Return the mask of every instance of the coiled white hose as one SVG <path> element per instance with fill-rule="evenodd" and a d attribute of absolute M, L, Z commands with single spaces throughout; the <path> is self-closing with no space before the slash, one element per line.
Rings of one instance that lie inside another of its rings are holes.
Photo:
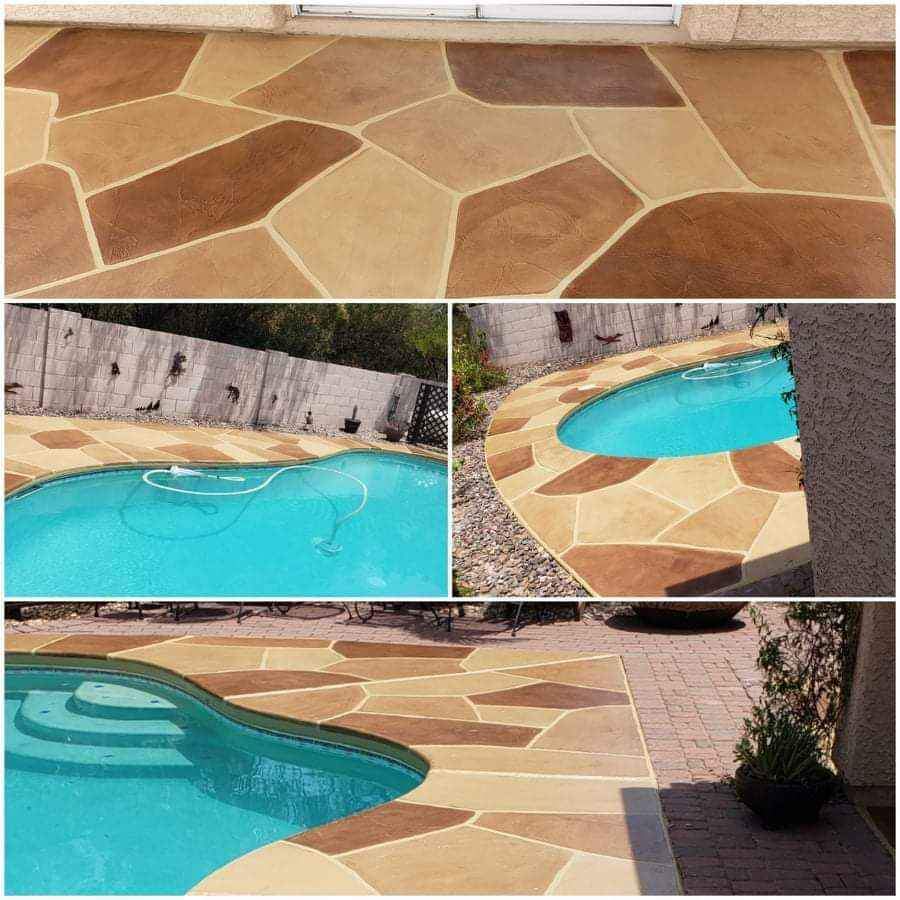
<path fill-rule="evenodd" d="M 717 362 L 706 362 L 701 366 L 682 372 L 681 378 L 690 381 L 698 381 L 729 377 L 748 372 L 771 365 L 777 362 L 777 358 L 773 357 L 763 361 L 754 361 L 751 365 L 740 360 Z M 718 371 L 723 369 L 727 371 Z"/>

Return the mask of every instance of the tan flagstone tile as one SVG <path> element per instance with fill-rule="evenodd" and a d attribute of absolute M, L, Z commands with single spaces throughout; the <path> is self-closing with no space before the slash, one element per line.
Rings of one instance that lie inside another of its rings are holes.
<path fill-rule="evenodd" d="M 232 459 L 241 462 L 256 462 L 265 461 L 269 458 L 254 450 L 248 450 L 243 446 L 230 442 L 219 442 L 218 447 L 223 452 Z"/>
<path fill-rule="evenodd" d="M 299 648 L 269 646 L 264 662 L 266 668 L 285 670 L 291 669 L 308 670 L 318 670 L 342 659 L 340 655 L 325 647 Z"/>
<path fill-rule="evenodd" d="M 402 658 L 406 657 L 427 658 L 464 659 L 472 653 L 472 648 L 463 646 L 447 645 L 403 644 L 369 641 L 356 641 L 343 640 L 334 642 L 332 649 L 347 658 Z"/>
<path fill-rule="evenodd" d="M 472 705 L 461 697 L 441 697 L 437 698 L 379 696 L 370 698 L 359 711 L 363 713 L 390 715 L 401 715 L 417 717 L 428 717 L 469 721 L 477 721 L 478 717 Z M 525 722 L 509 724 L 532 724 Z"/>
<path fill-rule="evenodd" d="M 330 725 L 383 738 L 409 746 L 422 745 L 482 745 L 524 747 L 540 733 L 540 729 L 513 725 L 457 720 L 444 720 L 427 717 L 421 718 L 407 716 L 360 713 L 352 713 L 333 720 Z"/>
<path fill-rule="evenodd" d="M 301 894 L 320 895 L 366 895 L 377 893 L 340 862 L 320 853 L 287 841 L 276 841 L 236 859 L 202 879 L 189 893 L 196 895 L 274 895 L 288 896 Z"/>
<path fill-rule="evenodd" d="M 395 114 L 366 128 L 363 134 L 372 142 L 399 156 L 437 181 L 462 193 L 554 163 L 583 151 L 584 147 L 563 110 L 490 108 L 460 96 L 453 96 L 434 100 Z"/>
<path fill-rule="evenodd" d="M 802 449 L 798 437 L 793 437 L 774 442 L 796 459 L 802 459 Z"/>
<path fill-rule="evenodd" d="M 529 422 L 529 427 L 538 427 L 546 425 L 552 425 L 556 426 L 572 409 L 557 404 L 556 406 L 544 412 L 532 417 Z"/>
<path fill-rule="evenodd" d="M 659 814 L 659 803 L 653 782 L 648 779 L 631 779 L 625 780 L 547 776 L 539 778 L 523 778 L 512 775 L 433 771 L 424 782 L 404 797 L 407 801 L 459 808 L 499 811 L 642 814 Z"/>
<path fill-rule="evenodd" d="M 584 156 L 464 198 L 459 207 L 453 256 L 448 277 L 447 295 L 455 297 L 526 294 L 547 292 L 605 242 L 642 205 L 638 197 L 594 157 Z"/>
<path fill-rule="evenodd" d="M 516 895 L 545 893 L 570 856 L 567 851 L 465 826 L 409 840 L 390 847 L 388 852 L 382 847 L 353 852 L 341 858 L 342 862 L 357 872 L 381 894 L 416 895 L 427 885 L 427 893 L 437 895 Z"/>
<path fill-rule="evenodd" d="M 81 213 L 69 175 L 61 169 L 44 164 L 38 164 L 6 176 L 5 197 L 5 283 L 7 294 L 89 271 L 94 265 Z"/>
<path fill-rule="evenodd" d="M 14 474 L 7 471 L 5 474 L 5 492 L 8 493 L 28 483 L 33 479 L 27 476 Z"/>
<path fill-rule="evenodd" d="M 574 114 L 594 149 L 637 187 L 652 198 L 659 198 L 695 190 L 735 188 L 741 187 L 745 182 L 727 161 L 700 125 L 691 111 L 686 109 L 581 109 Z"/>
<path fill-rule="evenodd" d="M 575 525 L 578 500 L 574 497 L 548 497 L 531 493 L 524 496 L 512 504 L 514 510 L 526 524 L 552 552 L 562 551 L 573 543 L 575 536 Z"/>
<path fill-rule="evenodd" d="M 220 658 L 219 647 L 215 652 L 205 651 L 210 660 L 208 673 L 194 674 L 189 680 L 216 696 L 227 697 L 283 691 L 316 689 L 364 682 L 362 678 L 318 671 L 278 670 L 261 667 L 266 655 L 259 656 L 259 662 L 240 670 L 235 666 L 229 666 L 230 671 L 216 671 L 222 667 L 217 664 Z M 258 649 L 244 647 L 231 649 Z"/>
<path fill-rule="evenodd" d="M 650 467 L 636 477 L 634 483 L 648 488 L 690 509 L 699 509 L 738 484 L 725 453 L 705 455 L 659 459 Z"/>
<path fill-rule="evenodd" d="M 733 550 L 748 550 L 774 508 L 777 500 L 776 495 L 742 487 L 693 514 L 662 533 L 657 540 L 661 542 Z"/>
<path fill-rule="evenodd" d="M 645 459 L 591 455 L 590 458 L 559 475 L 551 481 L 541 486 L 538 492 L 547 495 L 584 494 L 624 482 L 629 480 L 653 464 L 654 459 Z"/>
<path fill-rule="evenodd" d="M 86 446 L 82 449 L 84 453 L 101 463 L 118 463 L 129 462 L 130 458 L 120 451 L 100 443 Z"/>
<path fill-rule="evenodd" d="M 49 158 L 69 166 L 75 170 L 85 191 L 93 191 L 191 153 L 240 133 L 271 123 L 273 118 L 252 111 L 221 106 L 176 95 L 166 95 L 57 122 L 51 128 Z"/>
<path fill-rule="evenodd" d="M 4 636 L 4 648 L 5 652 L 30 652 L 39 647 L 60 639 L 62 635 L 58 633 L 38 633 L 34 632 L 28 633 L 21 633 L 7 632 Z"/>
<path fill-rule="evenodd" d="M 486 813 L 479 817 L 477 824 L 481 827 L 512 834 L 587 853 L 668 864 L 672 861 L 666 829 L 657 815 L 581 815 L 522 813 Z"/>
<path fill-rule="evenodd" d="M 568 713 L 532 744 L 534 748 L 639 756 L 643 757 L 645 752 L 631 706 L 612 707 L 578 710 Z"/>
<path fill-rule="evenodd" d="M 42 39 L 50 36 L 60 29 L 52 26 L 25 25 L 6 22 L 4 29 L 4 63 L 7 70 L 18 64 Z"/>
<path fill-rule="evenodd" d="M 165 635 L 110 635 L 72 634 L 64 636 L 50 647 L 38 649 L 36 653 L 48 653 L 65 656 L 95 656 L 104 657 L 125 651 L 136 652 L 149 652 L 152 646 L 166 640 Z"/>
<path fill-rule="evenodd" d="M 208 647 L 187 645 L 179 643 L 169 643 L 163 645 L 132 650 L 116 654 L 117 657 L 149 663 L 182 674 L 202 673 L 218 670 L 259 668 L 266 649 L 253 647 L 237 647 L 217 648 L 213 657 Z"/>
<path fill-rule="evenodd" d="M 213 636 L 190 636 L 179 639 L 179 643 L 193 645 L 235 647 L 249 646 L 270 648 L 270 650 L 295 649 L 305 650 L 314 649 L 327 649 L 331 642 L 325 639 L 307 638 L 238 637 L 222 636 Z M 275 668 L 307 668 L 303 666 L 271 666 Z"/>
<path fill-rule="evenodd" d="M 464 696 L 516 687 L 532 683 L 532 680 L 508 674 L 492 672 L 477 672 L 473 673 L 437 677 L 413 678 L 404 681 L 373 683 L 366 686 L 370 696 Z"/>
<path fill-rule="evenodd" d="M 630 483 L 616 485 L 600 490 L 581 495 L 578 522 L 577 541 L 581 543 L 594 543 L 640 541 L 650 541 L 669 525 L 684 515 L 685 509 Z"/>
<path fill-rule="evenodd" d="M 784 492 L 796 492 L 802 490 L 799 483 L 800 465 L 794 456 L 775 444 L 766 444 L 759 446 L 730 452 L 731 461 L 738 478 L 745 485 L 771 491 Z"/>
<path fill-rule="evenodd" d="M 496 484 L 496 488 L 503 498 L 509 502 L 519 497 L 535 488 L 552 477 L 554 473 L 539 466 L 534 466 L 518 473 L 505 478 Z"/>
<path fill-rule="evenodd" d="M 569 684 L 559 684 L 542 681 L 520 687 L 470 695 L 469 699 L 474 703 L 482 705 L 520 706 L 562 709 L 570 709 L 614 705 L 624 705 L 629 703 L 628 695 L 622 691 L 605 690 L 581 687 Z"/>
<path fill-rule="evenodd" d="M 607 383 L 600 383 L 592 386 L 587 385 L 574 387 L 560 395 L 558 399 L 561 403 L 580 405 L 591 399 L 604 393 L 614 385 Z"/>
<path fill-rule="evenodd" d="M 510 650 L 502 648 L 483 647 L 475 650 L 469 658 L 463 661 L 463 668 L 474 671 L 488 669 L 494 669 L 543 664 L 582 658 L 586 654 L 576 651 L 547 651 L 525 650 Z"/>
<path fill-rule="evenodd" d="M 788 49 L 718 50 L 714 52 L 674 47 L 655 47 L 653 53 L 674 76 L 723 146 L 745 173 L 760 187 L 865 195 L 880 195 L 880 187 L 846 104 L 822 56 L 812 50 Z"/>
<path fill-rule="evenodd" d="M 274 218 L 274 226 L 294 248 L 332 295 L 343 297 L 433 297 L 438 295 L 452 202 L 450 194 L 436 187 L 407 167 L 378 150 L 366 150 L 313 185 L 281 208 Z"/>
<path fill-rule="evenodd" d="M 488 437 L 485 441 L 485 449 L 487 454 L 494 454 L 500 451 L 522 447 L 546 439 L 554 434 L 556 430 L 554 426 L 543 426 L 535 428 L 527 428 L 520 431 Z"/>
<path fill-rule="evenodd" d="M 317 690 L 305 690 L 267 695 L 240 697 L 230 701 L 236 706 L 257 712 L 275 715 L 283 718 L 317 722 L 351 712 L 365 700 L 366 694 L 360 686 L 350 686 Z"/>
<path fill-rule="evenodd" d="M 508 724 L 542 727 L 552 723 L 560 717 L 560 711 L 555 709 L 546 709 L 523 707 L 512 707 L 486 706 L 477 706 L 478 713 L 481 721 Z"/>
<path fill-rule="evenodd" d="M 604 659 L 586 659 L 571 661 L 563 661 L 514 670 L 524 676 L 537 678 L 557 683 L 618 691 L 626 691 L 624 674 L 619 657 L 611 657 Z"/>
<path fill-rule="evenodd" d="M 45 445 L 36 441 L 30 436 L 22 434 L 7 434 L 5 436 L 5 452 L 7 456 L 25 454 L 45 450 Z"/>
<path fill-rule="evenodd" d="M 894 129 L 875 129 L 873 133 L 875 142 L 880 158 L 886 169 L 890 182 L 891 189 L 894 190 L 895 184 L 895 165 L 896 153 L 895 134 Z"/>
<path fill-rule="evenodd" d="M 555 396 L 556 391 L 547 391 L 548 396 L 542 396 L 538 398 L 526 398 L 516 401 L 505 400 L 500 407 L 495 415 L 495 419 L 501 419 L 507 415 L 519 417 L 531 417 L 547 411 L 561 408 Z M 563 412 L 568 411 L 562 407 Z"/>
<path fill-rule="evenodd" d="M 72 469 L 77 469 L 89 467 L 96 467 L 97 461 L 79 450 L 55 449 L 29 454 L 26 460 L 30 463 L 39 466 L 47 471 L 56 473 Z"/>
<path fill-rule="evenodd" d="M 460 673 L 464 671 L 457 660 L 447 659 L 386 659 L 361 659 L 341 661 L 329 666 L 327 671 L 361 676 L 370 679 L 377 680 Z"/>
<path fill-rule="evenodd" d="M 499 417 L 495 417 L 490 424 L 487 434 L 489 435 L 506 433 L 518 430 L 528 423 L 528 417 L 519 418 Z"/>
<path fill-rule="evenodd" d="M 110 441 L 111 446 L 119 450 L 124 454 L 139 462 L 174 462 L 183 461 L 182 457 L 146 446 L 139 446 L 128 442 L 116 441 Z"/>
<path fill-rule="evenodd" d="M 594 856 L 586 854 L 578 854 L 549 892 L 555 895 L 585 896 L 660 895 L 674 895 L 680 893 L 680 885 L 676 870 L 673 866 L 627 860 L 611 859 L 604 856 Z"/>
<path fill-rule="evenodd" d="M 49 93 L 36 93 L 5 89 L 5 171 L 10 171 L 39 162 L 44 156 L 45 135 L 51 111 L 52 97 Z"/>
<path fill-rule="evenodd" d="M 210 446 L 188 443 L 179 443 L 168 445 L 164 445 L 158 448 L 164 452 L 172 454 L 186 461 L 207 462 L 214 461 L 233 461 L 228 455 Z"/>
<path fill-rule="evenodd" d="M 747 580 L 759 580 L 806 563 L 811 559 L 812 555 L 808 525 L 805 493 L 783 494 L 778 500 L 778 504 L 744 560 L 744 575 Z"/>
<path fill-rule="evenodd" d="M 534 459 L 541 465 L 556 472 L 563 472 L 590 458 L 591 454 L 570 448 L 563 444 L 555 437 L 533 444 Z"/>
<path fill-rule="evenodd" d="M 449 88 L 440 46 L 437 42 L 342 38 L 280 75 L 237 96 L 235 103 L 302 118 L 348 125 L 355 125 L 375 116 L 446 92 Z"/>
<path fill-rule="evenodd" d="M 48 470 L 20 461 L 10 457 L 6 461 L 6 465 L 7 469 L 18 474 L 37 476 L 48 474 Z"/>
<path fill-rule="evenodd" d="M 335 40 L 330 36 L 297 36 L 216 32 L 207 34 L 201 51 L 183 87 L 185 93 L 220 100 L 225 100 L 267 80 Z"/>
<path fill-rule="evenodd" d="M 465 747 L 418 745 L 415 749 L 425 755 L 434 770 L 496 773 L 583 776 L 587 777 L 646 778 L 649 774 L 646 760 L 634 757 L 579 753 L 561 753 L 554 751 L 519 748 Z"/>

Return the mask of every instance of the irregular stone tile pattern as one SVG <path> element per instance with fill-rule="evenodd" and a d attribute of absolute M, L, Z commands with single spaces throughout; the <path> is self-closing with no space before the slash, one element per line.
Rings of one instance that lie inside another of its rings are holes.
<path fill-rule="evenodd" d="M 562 444 L 555 432 L 548 436 L 544 422 L 553 413 L 532 398 L 548 398 L 562 416 L 573 410 L 572 383 L 605 383 L 608 391 L 641 380 L 646 374 L 744 353 L 755 348 L 771 347 L 779 338 L 776 326 L 761 326 L 750 340 L 724 334 L 604 358 L 569 373 L 546 375 L 510 394 L 496 411 L 494 421 L 515 423 L 515 428 L 485 439 L 486 464 L 499 493 L 536 539 L 593 594 L 599 596 L 703 596 L 776 575 L 809 561 L 810 550 L 805 501 L 800 485 L 799 443 L 792 438 L 787 449 L 776 442 L 742 450 L 667 459 L 614 457 L 576 452 Z M 531 706 L 540 707 L 540 698 L 553 682 L 608 692 L 622 689 L 598 668 L 586 675 L 565 663 L 559 665 L 516 669 L 517 676 L 542 678 L 540 689 L 524 686 L 495 692 L 498 697 L 534 695 Z M 517 443 L 512 450 L 493 442 L 515 438 Z M 549 733 L 530 746 L 548 746 Z M 581 402 L 587 402 L 598 394 L 592 389 Z M 501 700 L 478 700 L 484 705 Z"/>
<path fill-rule="evenodd" d="M 893 54 L 875 50 L 849 51 L 832 66 L 818 50 L 693 50 L 670 47 L 481 44 L 211 32 L 207 34 L 13 25 L 6 29 L 8 77 L 7 165 L 18 168 L 55 161 L 72 169 L 72 185 L 58 182 L 60 208 L 71 193 L 93 211 L 91 221 L 66 218 L 65 241 L 22 242 L 16 235 L 39 234 L 43 207 L 12 204 L 7 211 L 7 291 L 89 299 L 106 289 L 120 297 L 384 297 L 495 296 L 812 297 L 893 297 L 893 218 L 878 178 L 836 79 L 851 78 L 887 178 L 893 178 Z M 277 241 L 245 240 L 241 265 L 220 264 L 225 243 L 209 244 L 202 257 L 180 256 L 158 263 L 158 254 L 193 251 L 192 242 L 263 223 Z M 70 257 L 82 238 L 101 247 L 84 269 Z M 860 208 L 834 194 L 869 197 L 876 202 Z M 824 194 L 816 211 L 799 190 Z M 286 136 L 308 129 L 299 146 Z"/>
<path fill-rule="evenodd" d="M 641 894 L 649 882 L 658 893 L 677 893 L 679 879 L 668 847 L 656 789 L 619 657 L 601 654 L 478 649 L 469 646 L 317 641 L 298 644 L 275 639 L 64 634 L 8 634 L 5 649 L 14 663 L 57 654 L 133 660 L 168 670 L 170 678 L 185 677 L 259 724 L 259 714 L 293 722 L 292 731 L 340 740 L 352 731 L 355 744 L 373 751 L 430 766 L 422 784 L 405 797 L 255 849 L 205 877 L 191 893 L 240 894 L 539 894 L 557 891 L 564 881 L 613 885 L 618 894 Z M 474 681 L 451 675 L 432 674 L 434 680 L 449 679 L 455 693 L 429 701 L 443 706 L 424 707 L 420 696 L 393 696 L 399 715 L 370 714 L 357 711 L 380 682 L 362 680 L 323 687 L 336 666 L 354 665 L 379 677 L 391 661 L 433 666 L 439 663 L 472 669 Z M 487 716 L 493 709 L 545 714 L 532 726 L 441 718 L 438 710 L 453 703 Z M 477 693 L 472 685 L 527 670 L 528 684 L 505 692 Z M 329 654 L 279 671 L 263 667 L 274 653 Z M 232 695 L 249 687 L 267 690 L 251 697 Z M 648 882 L 645 867 L 653 865 L 653 878 Z"/>

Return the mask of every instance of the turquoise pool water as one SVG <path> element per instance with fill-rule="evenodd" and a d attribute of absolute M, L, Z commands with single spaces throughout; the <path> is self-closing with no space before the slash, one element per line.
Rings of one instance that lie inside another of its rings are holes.
<path fill-rule="evenodd" d="M 408 767 L 378 756 L 276 735 L 238 725 L 183 692 L 148 679 L 89 671 L 7 668 L 6 675 L 5 720 L 5 880 L 6 894 L 183 894 L 216 869 L 256 847 L 394 799 L 421 784 L 422 776 Z"/>
<path fill-rule="evenodd" d="M 109 471 L 57 479 L 6 502 L 6 593 L 15 596 L 441 596 L 447 595 L 447 474 L 445 465 L 428 460 L 375 452 L 347 454 L 306 464 L 272 477 L 281 466 L 201 470 L 236 481 L 160 473 L 143 478 L 150 468 Z"/>
<path fill-rule="evenodd" d="M 638 382 L 588 404 L 565 419 L 558 428 L 559 441 L 573 448 L 602 455 L 645 458 L 688 456 L 746 448 L 797 435 L 796 423 L 781 395 L 794 387 L 785 359 L 775 359 L 770 350 L 732 360 L 715 361 L 686 370 L 669 373 Z"/>

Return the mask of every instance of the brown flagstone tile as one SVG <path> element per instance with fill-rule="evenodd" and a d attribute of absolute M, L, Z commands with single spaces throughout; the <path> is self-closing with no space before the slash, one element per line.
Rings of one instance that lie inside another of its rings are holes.
<path fill-rule="evenodd" d="M 572 862 L 563 872 L 549 893 L 564 896 L 594 896 L 599 894 L 609 896 L 658 895 L 679 895 L 683 890 L 675 866 L 625 859 L 618 859 L 597 855 L 576 853 Z"/>
<path fill-rule="evenodd" d="M 319 690 L 310 690 L 240 698 L 230 700 L 238 707 L 284 718 L 313 722 L 317 722 L 350 712 L 362 703 L 366 695 L 362 688 L 354 686 Z"/>
<path fill-rule="evenodd" d="M 516 668 L 516 673 L 557 683 L 624 692 L 626 688 L 623 671 L 618 657 L 611 657 L 604 659 L 597 659 L 566 661 L 524 668 Z"/>
<path fill-rule="evenodd" d="M 745 485 L 779 492 L 795 492 L 800 490 L 799 479 L 801 469 L 799 461 L 776 444 L 767 444 L 759 446 L 730 452 L 732 465 L 738 477 Z"/>
<path fill-rule="evenodd" d="M 185 93 L 224 101 L 270 78 L 310 55 L 334 40 L 332 36 L 294 36 L 242 33 L 213 32 L 207 34 L 199 57 L 192 69 L 183 89 Z"/>
<path fill-rule="evenodd" d="M 622 364 L 622 368 L 627 371 L 648 366 L 654 363 L 659 362 L 659 358 L 653 355 L 646 355 Z"/>
<path fill-rule="evenodd" d="M 4 636 L 4 649 L 6 653 L 17 652 L 31 652 L 37 648 L 60 639 L 62 635 L 58 633 L 23 633 L 7 632 Z"/>
<path fill-rule="evenodd" d="M 259 451 L 261 453 L 267 453 L 271 451 L 283 458 L 302 460 L 318 458 L 316 454 L 310 453 L 296 445 L 280 443 Z"/>
<path fill-rule="evenodd" d="M 15 66 L 44 38 L 59 30 L 57 27 L 51 26 L 25 25 L 6 22 L 3 30 L 4 34 L 4 64 L 7 70 Z"/>
<path fill-rule="evenodd" d="M 590 815 L 523 813 L 486 813 L 479 817 L 478 824 L 489 829 L 517 835 L 546 843 L 594 854 L 670 864 L 672 859 L 665 828 L 657 815 Z"/>
<path fill-rule="evenodd" d="M 44 43 L 5 76 L 7 85 L 56 92 L 59 96 L 59 106 L 56 115 L 61 117 L 176 90 L 203 40 L 203 34 L 148 31 L 143 30 L 74 28 L 63 30 Z"/>
<path fill-rule="evenodd" d="M 342 38 L 280 75 L 237 96 L 235 103 L 292 116 L 354 126 L 372 117 L 445 92 L 449 89 L 440 44 L 435 42 Z"/>
<path fill-rule="evenodd" d="M 86 445 L 82 449 L 84 453 L 99 462 L 106 463 L 124 463 L 131 462 L 130 458 L 123 453 L 115 449 L 105 445 L 97 443 L 97 444 Z"/>
<path fill-rule="evenodd" d="M 447 719 L 478 721 L 474 707 L 463 698 L 459 697 L 401 697 L 379 696 L 370 698 L 359 711 L 364 713 Z M 532 724 L 530 723 L 510 723 L 514 724 Z"/>
<path fill-rule="evenodd" d="M 828 298 L 862 297 L 885 298 L 894 296 L 894 222 L 888 205 L 862 201 L 806 196 L 727 193 L 698 195 L 657 207 L 635 224 L 604 254 L 566 287 L 563 296 L 567 298 Z"/>
<path fill-rule="evenodd" d="M 581 496 L 576 539 L 579 543 L 638 542 L 652 540 L 667 526 L 672 524 L 685 514 L 684 509 L 631 483 L 617 485 Z"/>
<path fill-rule="evenodd" d="M 446 50 L 456 84 L 463 91 L 487 103 L 525 105 L 627 107 L 651 106 L 664 107 L 683 106 L 683 101 L 640 47 L 617 46 L 546 44 L 448 43 Z"/>
<path fill-rule="evenodd" d="M 714 52 L 676 47 L 655 47 L 653 52 L 672 73 L 719 141 L 737 164 L 759 187 L 867 195 L 881 195 L 879 183 L 848 109 L 823 57 L 812 50 L 788 49 L 718 50 Z"/>
<path fill-rule="evenodd" d="M 559 710 L 546 708 L 483 706 L 477 706 L 478 711 L 481 721 L 517 725 L 534 726 L 542 728 L 556 721 L 562 714 Z"/>
<path fill-rule="evenodd" d="M 251 223 L 266 216 L 272 206 L 325 169 L 354 152 L 361 145 L 358 139 L 345 132 L 300 122 L 278 122 L 122 185 L 91 196 L 87 203 L 105 262 L 120 262 Z"/>
<path fill-rule="evenodd" d="M 742 487 L 691 515 L 660 535 L 660 542 L 673 543 L 747 552 L 774 508 L 778 498 L 774 495 Z"/>
<path fill-rule="evenodd" d="M 521 497 L 511 505 L 514 510 L 526 524 L 552 552 L 559 552 L 569 547 L 575 539 L 575 525 L 578 500 L 574 497 L 547 497 L 532 492 Z"/>
<path fill-rule="evenodd" d="M 7 493 L 27 483 L 33 479 L 29 477 L 15 474 L 9 472 L 5 472 L 5 492 Z"/>
<path fill-rule="evenodd" d="M 895 122 L 895 73 L 896 67 L 894 50 L 853 50 L 843 54 L 845 63 L 868 116 L 872 124 L 893 126 Z"/>
<path fill-rule="evenodd" d="M 624 457 L 612 457 L 600 455 L 594 455 L 538 488 L 537 493 L 548 495 L 582 494 L 629 480 L 653 464 L 655 460 Z"/>
<path fill-rule="evenodd" d="M 433 769 L 447 771 L 464 771 L 517 774 L 558 775 L 568 775 L 585 777 L 646 778 L 649 774 L 647 763 L 643 758 L 602 754 L 570 753 L 522 748 L 436 746 L 419 745 L 416 749 L 425 756 Z"/>
<path fill-rule="evenodd" d="M 541 729 L 511 725 L 400 716 L 353 713 L 331 721 L 332 725 L 370 734 L 407 745 L 486 745 L 516 747 L 524 747 L 539 733 Z"/>
<path fill-rule="evenodd" d="M 588 372 L 584 370 L 577 370 L 562 374 L 543 383 L 544 386 L 566 386 L 583 382 L 587 380 L 589 376 Z"/>
<path fill-rule="evenodd" d="M 45 133 L 50 117 L 52 96 L 45 93 L 35 93 L 6 89 L 5 94 L 5 158 L 4 165 L 7 172 L 37 163 L 43 158 Z"/>
<path fill-rule="evenodd" d="M 488 431 L 488 435 L 497 434 L 501 434 L 519 430 L 530 421 L 528 417 L 520 418 L 505 418 L 499 419 L 495 417 L 492 421 Z"/>
<path fill-rule="evenodd" d="M 56 655 L 71 656 L 104 657 L 108 654 L 132 650 L 156 644 L 168 640 L 166 635 L 147 635 L 143 636 L 74 634 L 65 636 L 59 641 L 55 642 L 45 650 L 37 649 L 37 653 L 52 653 Z"/>
<path fill-rule="evenodd" d="M 95 438 L 78 429 L 55 429 L 47 431 L 35 432 L 31 438 L 49 449 L 76 449 L 96 442 Z"/>
<path fill-rule="evenodd" d="M 649 196 L 658 198 L 704 189 L 739 188 L 746 182 L 728 162 L 697 120 L 693 112 L 685 109 L 580 109 L 575 114 L 589 142 L 602 158 L 606 159 L 633 184 Z"/>
<path fill-rule="evenodd" d="M 331 855 L 341 854 L 373 845 L 420 835 L 462 824 L 474 815 L 471 811 L 393 801 L 361 813 L 298 834 L 286 840 Z"/>
<path fill-rule="evenodd" d="M 481 671 L 477 672 L 436 677 L 432 676 L 391 681 L 376 681 L 369 684 L 367 689 L 370 696 L 466 696 L 476 693 L 514 688 L 529 684 L 534 680 L 500 672 Z"/>
<path fill-rule="evenodd" d="M 691 509 L 699 509 L 737 484 L 735 477 L 726 453 L 697 456 L 660 459 L 651 467 L 637 477 L 634 483 L 646 486 L 655 492 Z"/>
<path fill-rule="evenodd" d="M 168 452 L 147 447 L 143 447 L 125 442 L 113 441 L 109 441 L 111 445 L 135 461 L 144 462 L 159 462 L 182 461 L 184 458 Z"/>
<path fill-rule="evenodd" d="M 57 122 L 51 128 L 49 158 L 69 166 L 75 170 L 85 191 L 90 192 L 188 154 L 242 132 L 271 123 L 271 117 L 248 110 L 227 107 L 175 95 L 166 95 Z"/>
<path fill-rule="evenodd" d="M 302 648 L 269 646 L 265 658 L 264 668 L 268 668 L 280 670 L 324 670 L 330 665 L 341 660 L 342 656 L 327 648 L 314 648 L 306 649 Z"/>
<path fill-rule="evenodd" d="M 390 847 L 387 854 L 382 846 L 342 856 L 341 861 L 356 872 L 380 894 L 414 895 L 424 890 L 433 895 L 525 895 L 545 893 L 570 856 L 567 851 L 463 825 L 451 831 L 422 836 Z"/>
<path fill-rule="evenodd" d="M 604 384 L 595 387 L 573 388 L 565 392 L 558 397 L 559 403 L 572 404 L 580 404 L 599 395 L 604 393 L 612 387 L 612 384 Z"/>
<path fill-rule="evenodd" d="M 487 465 L 494 479 L 498 481 L 528 469 L 534 464 L 532 445 L 528 445 L 500 452 L 487 457 Z"/>
<path fill-rule="evenodd" d="M 632 708 L 627 706 L 578 710 L 567 714 L 558 722 L 550 727 L 532 746 L 536 748 L 625 755 L 643 757 L 645 753 Z"/>
<path fill-rule="evenodd" d="M 368 139 L 405 160 L 437 181 L 459 191 L 466 192 L 549 165 L 582 152 L 585 148 L 564 111 L 490 108 L 458 95 L 437 99 L 395 114 L 366 128 L 364 134 Z"/>
<path fill-rule="evenodd" d="M 600 596 L 694 596 L 710 593 L 741 581 L 741 554 L 655 545 L 625 544 L 578 545 L 567 552 L 562 559 Z"/>
<path fill-rule="evenodd" d="M 180 644 L 211 646 L 242 646 L 280 648 L 328 648 L 331 642 L 325 639 L 305 638 L 246 637 L 206 636 L 189 636 L 179 640 Z"/>
<path fill-rule="evenodd" d="M 37 285 L 79 274 L 93 268 L 94 264 L 78 202 L 68 174 L 62 170 L 45 164 L 39 164 L 6 176 L 5 195 L 5 288 L 7 293 L 17 292 Z"/>
<path fill-rule="evenodd" d="M 505 415 L 508 410 L 511 415 L 532 417 L 548 410 L 558 408 L 559 404 L 556 397 L 550 396 L 531 400 L 527 399 L 511 403 L 503 403 L 498 411 L 498 415 Z"/>
<path fill-rule="evenodd" d="M 703 352 L 700 355 L 705 358 L 714 358 L 729 355 L 746 351 L 759 350 L 760 348 L 751 342 L 745 341 L 738 341 L 725 344 Z"/>
<path fill-rule="evenodd" d="M 380 658 L 384 657 L 395 658 L 410 657 L 425 658 L 464 659 L 472 653 L 472 649 L 464 646 L 440 645 L 399 644 L 387 643 L 351 641 L 336 641 L 332 647 L 335 651 L 348 658 Z"/>
<path fill-rule="evenodd" d="M 346 660 L 329 666 L 327 671 L 361 676 L 365 678 L 375 680 L 461 673 L 465 671 L 455 659 L 434 659 L 428 660 L 395 658 Z"/>
<path fill-rule="evenodd" d="M 314 671 L 279 670 L 267 669 L 252 669 L 244 671 L 213 672 L 209 674 L 195 674 L 189 679 L 211 693 L 223 697 L 340 685 L 365 681 L 365 679 L 349 675 L 343 675 Z M 216 656 L 211 656 L 210 660 L 215 660 Z"/>
<path fill-rule="evenodd" d="M 512 689 L 468 695 L 472 702 L 479 705 L 522 706 L 561 709 L 574 709 L 601 706 L 629 704 L 629 698 L 625 692 L 578 687 L 570 684 L 560 684 L 549 682 L 541 682 Z"/>
<path fill-rule="evenodd" d="M 159 448 L 162 452 L 171 454 L 188 461 L 234 461 L 230 456 L 210 446 L 186 443 L 164 445 Z"/>
<path fill-rule="evenodd" d="M 289 202 L 275 215 L 274 225 L 334 297 L 433 297 L 438 295 L 452 204 L 452 196 L 380 150 L 369 148 Z"/>
<path fill-rule="evenodd" d="M 548 291 L 611 236 L 631 215 L 642 207 L 641 201 L 614 175 L 593 157 L 585 156 L 465 198 L 459 208 L 453 257 L 448 278 L 447 295 L 453 297 L 507 295 Z"/>
<path fill-rule="evenodd" d="M 33 476 L 38 476 L 48 474 L 48 470 L 22 462 L 11 458 L 6 461 L 7 468 L 16 474 L 23 474 Z"/>

